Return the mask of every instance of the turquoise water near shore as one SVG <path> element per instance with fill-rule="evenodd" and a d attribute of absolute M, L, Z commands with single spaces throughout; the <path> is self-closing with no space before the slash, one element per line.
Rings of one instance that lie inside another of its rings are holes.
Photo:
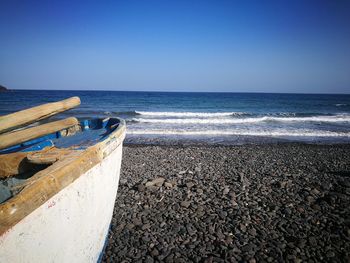
<path fill-rule="evenodd" d="M 350 95 L 324 94 L 278 94 L 256 93 L 183 93 L 149 92 L 95 91 L 75 91 L 14 90 L 0 93 L 0 116 L 16 111 L 43 103 L 60 100 L 72 96 L 80 96 L 82 103 L 80 107 L 57 116 L 62 118 L 71 115 L 82 118 L 118 116 L 124 118 L 128 124 L 127 142 L 142 143 L 156 143 L 162 141 L 191 141 L 211 143 L 230 143 L 257 142 L 286 141 L 326 143 L 350 143 Z"/>

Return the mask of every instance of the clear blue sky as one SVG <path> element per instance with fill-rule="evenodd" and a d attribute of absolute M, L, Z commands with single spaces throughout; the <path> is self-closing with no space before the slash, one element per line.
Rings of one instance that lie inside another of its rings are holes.
<path fill-rule="evenodd" d="M 32 1 L 0 0 L 0 84 L 15 89 L 71 89 L 188 91 L 269 92 L 350 93 L 350 1 L 341 0 L 317 1 L 298 0 L 284 1 L 189 1 L 131 1 Z"/>

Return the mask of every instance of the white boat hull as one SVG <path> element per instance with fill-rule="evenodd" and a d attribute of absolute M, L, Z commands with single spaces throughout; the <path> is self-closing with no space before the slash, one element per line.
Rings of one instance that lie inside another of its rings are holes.
<path fill-rule="evenodd" d="M 97 262 L 103 249 L 111 220 L 118 187 L 122 154 L 122 142 L 116 148 L 111 145 L 106 150 L 106 155 L 101 162 L 91 168 L 69 185 L 60 191 L 0 236 L 0 262 Z"/>

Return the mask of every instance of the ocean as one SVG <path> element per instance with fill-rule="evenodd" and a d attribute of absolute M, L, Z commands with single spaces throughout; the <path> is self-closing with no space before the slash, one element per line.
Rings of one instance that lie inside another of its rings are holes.
<path fill-rule="evenodd" d="M 82 91 L 14 90 L 0 93 L 0 116 L 40 104 L 64 99 L 73 96 L 79 96 L 82 102 L 80 107 L 58 115 L 54 118 L 63 118 L 69 116 L 75 116 L 79 118 L 106 117 L 120 117 L 125 119 L 127 123 L 127 132 L 126 143 L 148 143 L 152 144 L 165 143 L 184 143 L 227 144 L 290 142 L 321 143 L 350 143 L 350 95 L 322 94 L 279 94 L 257 93 L 190 93 L 102 91 Z"/>

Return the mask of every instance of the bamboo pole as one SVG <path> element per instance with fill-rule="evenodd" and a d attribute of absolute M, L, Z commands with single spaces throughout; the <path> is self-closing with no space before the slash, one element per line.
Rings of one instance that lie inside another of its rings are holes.
<path fill-rule="evenodd" d="M 65 119 L 33 127 L 22 130 L 16 131 L 11 132 L 0 135 L 0 149 L 8 148 L 8 147 L 28 141 L 42 136 L 62 130 L 73 126 L 79 123 L 77 119 L 73 117 Z"/>
<path fill-rule="evenodd" d="M 61 101 L 50 103 L 45 104 L 13 113 L 4 116 L 0 116 L 0 134 L 35 122 L 49 117 L 56 114 L 78 106 L 80 103 L 79 97 L 72 97 Z"/>

